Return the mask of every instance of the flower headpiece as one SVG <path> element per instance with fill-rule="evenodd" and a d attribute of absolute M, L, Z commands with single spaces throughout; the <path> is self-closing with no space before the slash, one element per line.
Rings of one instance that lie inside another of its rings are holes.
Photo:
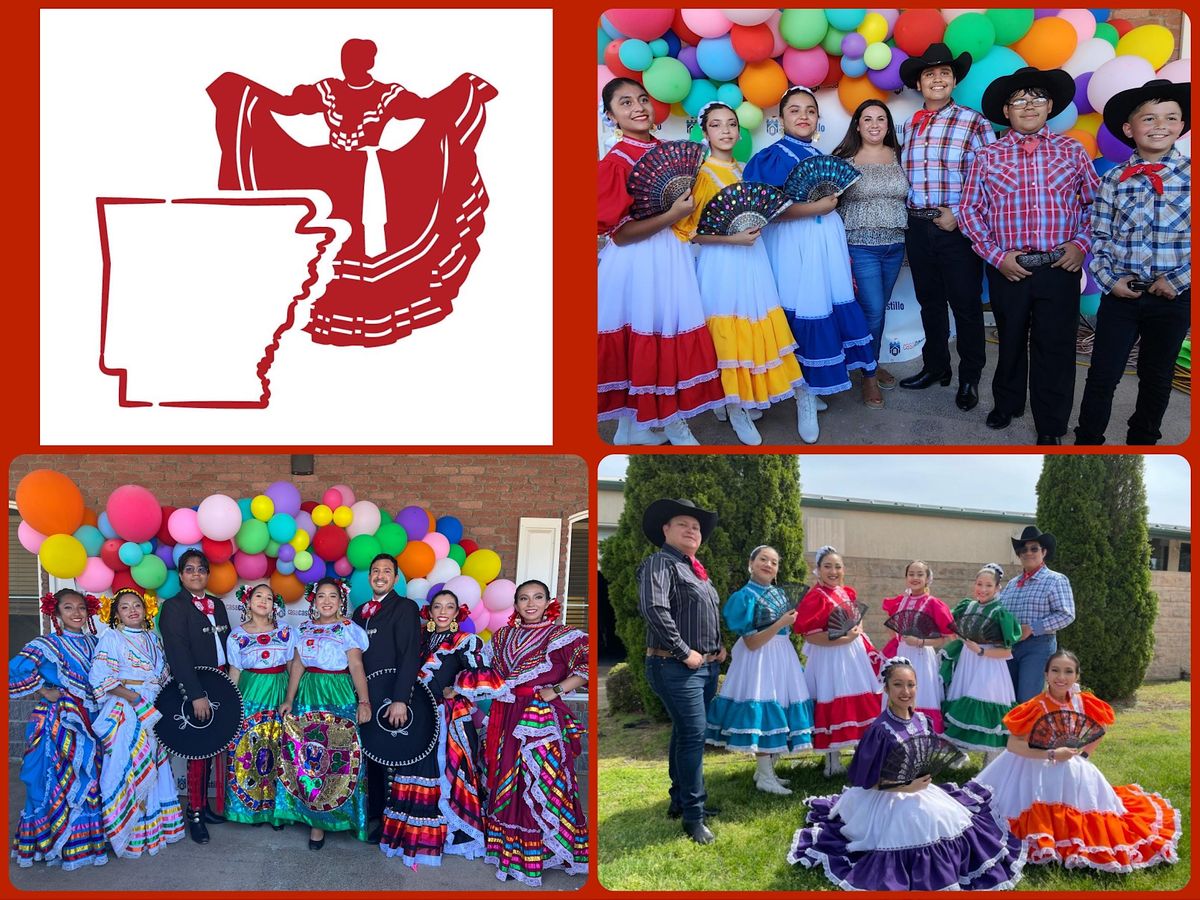
<path fill-rule="evenodd" d="M 557 599 L 551 599 L 545 610 L 541 621 L 553 621 L 557 619 L 561 613 L 561 605 Z M 511 626 L 518 626 L 524 623 L 514 603 L 513 611 L 508 624 Z"/>
<path fill-rule="evenodd" d="M 64 588 L 55 593 L 48 592 L 39 599 L 40 612 L 49 617 L 56 634 L 62 635 L 63 631 L 62 626 L 57 614 L 57 607 L 60 596 L 66 593 L 73 593 L 81 596 L 84 600 L 87 613 L 87 625 L 90 632 L 96 634 L 96 629 L 92 617 L 99 613 L 101 606 L 99 598 L 91 594 L 86 594 L 70 588 Z"/>
<path fill-rule="evenodd" d="M 147 622 L 152 622 L 158 611 L 157 595 L 152 591 L 143 592 L 131 587 L 126 587 L 118 590 L 111 596 L 103 595 L 100 599 L 99 615 L 102 621 L 109 625 L 113 625 L 113 615 L 120 597 L 125 594 L 131 594 L 143 602 Z"/>
<path fill-rule="evenodd" d="M 235 590 L 235 596 L 242 605 L 242 621 L 245 622 L 250 620 L 249 600 L 255 590 L 261 587 L 266 587 L 271 590 L 270 585 L 263 583 L 251 585 L 247 584 L 239 585 Z M 272 591 L 273 600 L 272 613 L 271 617 L 273 621 L 277 620 L 279 613 L 285 610 L 285 601 L 281 594 Z"/>
<path fill-rule="evenodd" d="M 898 666 L 913 668 L 911 660 L 902 656 L 895 656 L 886 660 L 880 670 L 879 678 L 881 683 L 886 685 L 886 681 L 891 669 Z"/>
<path fill-rule="evenodd" d="M 998 563 L 990 562 L 981 567 L 980 571 L 988 571 L 994 574 L 998 584 L 1003 578 L 1005 576 L 1002 568 Z"/>
<path fill-rule="evenodd" d="M 460 604 L 457 609 L 455 621 L 460 623 L 468 618 L 470 614 L 470 609 L 464 604 Z M 419 614 L 421 618 L 427 621 L 432 621 L 431 609 L 432 603 L 429 603 L 420 609 Z"/>
<path fill-rule="evenodd" d="M 345 617 L 348 613 L 349 598 L 350 590 L 348 584 L 342 579 L 326 579 L 324 583 L 331 583 L 335 584 L 339 593 L 340 601 L 339 615 Z M 306 587 L 304 598 L 310 605 L 310 618 L 316 620 L 317 616 L 314 600 L 320 582 L 311 582 Z"/>

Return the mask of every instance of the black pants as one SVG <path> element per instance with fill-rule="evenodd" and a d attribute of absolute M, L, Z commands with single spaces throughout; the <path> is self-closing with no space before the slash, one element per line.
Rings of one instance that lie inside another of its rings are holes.
<path fill-rule="evenodd" d="M 973 251 L 969 240 L 958 230 L 947 232 L 938 228 L 932 221 L 910 218 L 906 235 L 906 249 L 924 330 L 923 365 L 926 370 L 936 373 L 950 370 L 948 305 L 954 316 L 959 360 L 959 382 L 978 383 L 985 364 L 984 334 L 982 304 L 982 261 Z"/>
<path fill-rule="evenodd" d="M 391 770 L 370 759 L 365 759 L 366 764 L 368 815 L 368 820 L 382 820 L 384 810 L 387 804 L 391 788 Z"/>
<path fill-rule="evenodd" d="M 1060 268 L 1044 267 L 1018 282 L 1010 282 L 996 269 L 989 265 L 987 271 L 991 303 L 998 331 L 999 347 L 997 369 L 991 386 L 996 410 L 1016 415 L 1024 412 L 1027 387 L 1037 434 L 1060 437 L 1066 433 L 1073 403 L 1080 294 L 1080 275 Z"/>
<path fill-rule="evenodd" d="M 1135 411 L 1128 421 L 1127 444 L 1132 445 L 1155 445 L 1161 438 L 1160 426 L 1169 402 L 1175 362 L 1190 325 L 1190 293 L 1189 289 L 1171 300 L 1147 293 L 1135 300 L 1127 300 L 1104 294 L 1099 308 L 1092 360 L 1085 387 L 1076 434 L 1076 445 L 1099 445 L 1104 443 L 1114 392 L 1123 374 L 1134 342 L 1140 337 L 1137 367 L 1138 389 Z"/>

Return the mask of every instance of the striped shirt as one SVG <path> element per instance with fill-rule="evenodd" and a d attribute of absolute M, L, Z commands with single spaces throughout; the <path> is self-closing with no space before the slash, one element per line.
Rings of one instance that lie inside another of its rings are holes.
<path fill-rule="evenodd" d="M 1022 587 L 1017 584 L 1023 576 L 1014 577 L 1003 590 L 999 598 L 1004 608 L 1022 624 L 1028 624 L 1033 630 L 1033 635 L 1052 634 L 1070 625 L 1075 620 L 1075 604 L 1069 580 L 1065 575 L 1053 571 L 1044 566 L 1026 579 Z"/>
<path fill-rule="evenodd" d="M 1109 293 L 1120 278 L 1128 274 L 1149 282 L 1162 275 L 1178 293 L 1190 288 L 1191 225 L 1190 220 L 1190 158 L 1174 148 L 1158 162 L 1166 167 L 1158 173 L 1163 183 L 1163 195 L 1155 193 L 1150 178 L 1137 174 L 1122 182 L 1118 180 L 1127 167 L 1145 162 L 1136 151 L 1126 165 L 1105 172 L 1092 211 L 1093 249 L 1092 276 L 1102 289 Z"/>
<path fill-rule="evenodd" d="M 691 565 L 690 558 L 669 545 L 664 545 L 661 549 L 644 560 L 638 571 L 639 611 L 647 623 L 646 640 L 648 649 L 666 650 L 682 662 L 691 650 L 704 654 L 715 653 L 722 647 L 719 614 L 719 597 L 711 581 L 699 579 Z"/>
<path fill-rule="evenodd" d="M 962 194 L 959 216 L 960 229 L 971 241 L 977 256 L 998 269 L 1008 251 L 1021 250 L 1049 251 L 1070 241 L 1086 254 L 1090 247 L 1088 207 L 1095 198 L 1099 180 L 1088 156 L 1079 142 L 1056 134 L 1044 127 L 1034 136 L 1011 130 L 995 142 L 979 151 L 970 165 Z M 1031 153 L 1022 146 L 1027 139 L 1037 143 Z"/>
<path fill-rule="evenodd" d="M 914 208 L 943 206 L 949 208 L 956 218 L 967 171 L 977 152 L 985 146 L 995 141 L 995 133 L 991 125 L 979 113 L 951 102 L 927 119 L 921 133 L 916 135 L 912 117 L 905 123 L 901 132 L 902 153 L 901 158 L 910 186 L 908 206 Z"/>

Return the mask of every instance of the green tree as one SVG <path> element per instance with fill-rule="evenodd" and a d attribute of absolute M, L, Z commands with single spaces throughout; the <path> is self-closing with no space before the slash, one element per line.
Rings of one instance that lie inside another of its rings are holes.
<path fill-rule="evenodd" d="M 644 673 L 645 622 L 638 612 L 637 569 L 642 560 L 656 550 L 641 531 L 644 511 L 654 500 L 665 497 L 690 499 L 703 508 L 717 511 L 719 523 L 698 553 L 722 601 L 748 580 L 746 564 L 751 550 L 762 543 L 777 547 L 781 557 L 779 581 L 804 580 L 804 571 L 798 459 L 795 455 L 636 455 L 629 458 L 624 494 L 625 504 L 616 532 L 604 541 L 601 548 L 601 569 L 607 581 L 619 636 L 629 651 L 629 669 L 646 711 L 663 718 L 664 711 L 647 684 Z M 731 636 L 726 635 L 726 647 L 732 646 Z"/>
<path fill-rule="evenodd" d="M 1047 455 L 1038 484 L 1037 526 L 1055 535 L 1058 547 L 1051 567 L 1070 578 L 1076 605 L 1076 621 L 1057 635 L 1059 644 L 1079 655 L 1083 682 L 1104 700 L 1129 698 L 1141 683 L 1152 658 L 1158 599 L 1150 588 L 1148 514 L 1143 477 L 1144 460 L 1140 455 Z"/>

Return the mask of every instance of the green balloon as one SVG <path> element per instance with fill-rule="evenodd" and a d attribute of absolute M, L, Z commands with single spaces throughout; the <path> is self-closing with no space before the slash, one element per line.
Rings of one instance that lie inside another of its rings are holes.
<path fill-rule="evenodd" d="M 352 566 L 357 570 L 367 570 L 375 556 L 379 555 L 382 551 L 380 542 L 374 535 L 364 535 L 355 536 L 349 543 L 346 555 Z"/>
<path fill-rule="evenodd" d="M 1104 23 L 1099 23 L 1096 28 L 1095 37 L 1100 38 L 1110 43 L 1115 49 L 1119 40 L 1120 36 L 1115 27 L 1106 22 Z"/>
<path fill-rule="evenodd" d="M 1002 46 L 1007 46 L 1019 40 L 1026 35 L 1032 26 L 1035 16 L 1033 9 L 992 9 L 983 14 L 991 23 L 995 32 L 995 43 Z"/>
<path fill-rule="evenodd" d="M 467 556 L 465 549 L 458 544 L 451 544 L 448 553 L 448 557 L 452 559 L 461 567 L 465 561 Z"/>
<path fill-rule="evenodd" d="M 740 129 L 740 135 L 738 140 L 733 147 L 732 154 L 735 160 L 744 163 L 748 162 L 752 154 L 752 139 L 749 131 L 745 129 Z"/>
<path fill-rule="evenodd" d="M 167 569 L 162 559 L 152 554 L 144 556 L 140 563 L 131 568 L 130 573 L 134 581 L 141 587 L 147 590 L 155 590 L 162 586 L 167 580 Z"/>
<path fill-rule="evenodd" d="M 762 109 L 749 101 L 743 101 L 736 109 L 736 114 L 739 120 L 739 124 L 744 131 L 753 131 L 760 127 L 764 118 L 764 114 Z"/>
<path fill-rule="evenodd" d="M 797 49 L 809 49 L 821 43 L 830 27 L 823 9 L 784 9 L 779 22 L 780 34 L 788 45 Z"/>
<path fill-rule="evenodd" d="M 943 40 L 955 57 L 964 52 L 969 53 L 973 62 L 982 59 L 996 42 L 995 27 L 988 17 L 979 13 L 966 13 L 955 18 L 947 27 Z"/>
<path fill-rule="evenodd" d="M 821 42 L 823 48 L 827 53 L 840 58 L 843 54 L 841 45 L 843 40 L 847 33 L 834 28 L 830 27 Z"/>
<path fill-rule="evenodd" d="M 664 103 L 680 103 L 688 94 L 691 88 L 692 80 L 691 74 L 685 65 L 677 59 L 670 57 L 661 57 L 655 59 L 643 73 L 643 85 L 650 96 Z"/>
<path fill-rule="evenodd" d="M 268 543 L 264 552 L 265 552 L 268 557 L 277 558 L 281 543 L 273 539 L 269 539 Z"/>
<path fill-rule="evenodd" d="M 296 552 L 294 559 L 294 566 L 297 571 L 305 571 L 311 568 L 313 564 L 313 559 L 312 555 L 308 550 Z"/>
<path fill-rule="evenodd" d="M 397 557 L 406 547 L 408 540 L 405 529 L 397 523 L 388 521 L 381 525 L 375 534 L 375 538 L 379 541 L 382 551 Z"/>
<path fill-rule="evenodd" d="M 270 541 L 269 533 L 265 522 L 252 518 L 243 522 L 235 538 L 235 543 L 239 550 L 251 554 L 256 554 L 265 551 Z"/>

